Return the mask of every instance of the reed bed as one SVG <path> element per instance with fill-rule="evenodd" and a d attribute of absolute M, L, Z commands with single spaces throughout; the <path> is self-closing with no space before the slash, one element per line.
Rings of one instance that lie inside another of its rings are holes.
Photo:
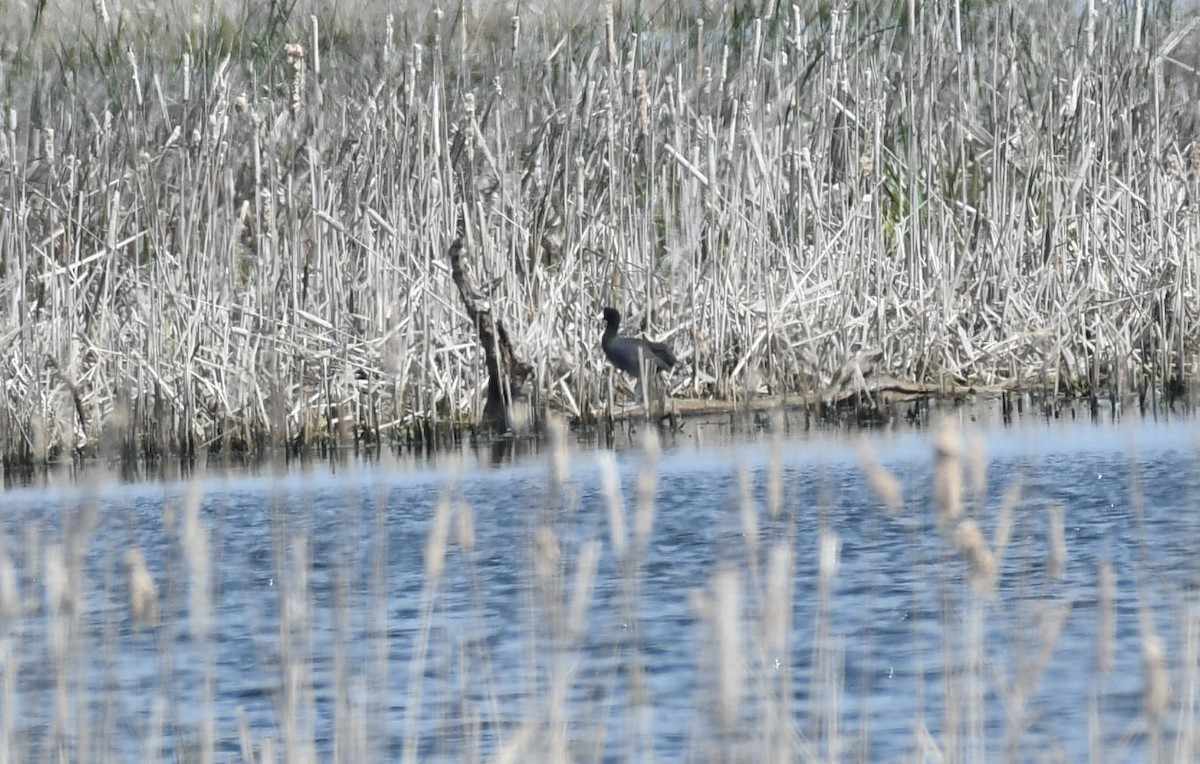
<path fill-rule="evenodd" d="M 601 457 L 592 480 L 573 474 L 562 426 L 555 426 L 535 501 L 511 521 L 523 528 L 516 548 L 492 549 L 475 531 L 488 513 L 512 511 L 512 500 L 473 503 L 457 478 L 391 499 L 386 486 L 343 482 L 330 497 L 281 482 L 273 499 L 247 501 L 232 490 L 206 496 L 200 480 L 147 512 L 142 499 L 90 490 L 27 522 L 10 494 L 0 548 L 0 759 L 98 761 L 640 761 L 655 760 L 778 762 L 917 761 L 1193 760 L 1196 755 L 1197 610 L 1194 595 L 1162 588 L 1147 558 L 1100 561 L 1087 588 L 1071 573 L 1062 512 L 1031 509 L 1020 477 L 992 492 L 981 445 L 949 424 L 935 434 L 931 485 L 914 490 L 864 451 L 861 474 L 879 502 L 855 511 L 907 529 L 912 545 L 882 570 L 890 580 L 873 596 L 869 580 L 848 580 L 846 545 L 862 552 L 871 540 L 840 534 L 828 508 L 798 502 L 797 472 L 784 467 L 785 444 L 776 436 L 764 465 L 740 469 L 730 484 L 727 543 L 699 544 L 711 572 L 684 591 L 664 592 L 660 527 L 685 508 L 660 491 L 659 446 L 651 430 L 624 481 L 611 455 Z M 894 693 L 887 666 L 875 663 L 861 688 L 851 681 L 847 655 L 860 673 L 886 628 L 913 652 L 893 669 L 910 703 L 888 709 L 884 729 L 872 728 L 866 707 L 874 693 Z M 1068 700 L 1070 715 L 1044 719 L 1048 686 L 1059 662 L 1078 670 L 1080 653 L 1095 655 L 1072 685 L 1092 688 Z M 1060 642 L 1071 611 L 1093 631 Z M 603 519 L 581 535 L 579 519 L 590 514 Z M 681 679 L 651 687 L 664 671 Z M 854 627 L 865 608 L 867 628 Z"/>
<path fill-rule="evenodd" d="M 535 419 L 551 409 L 582 420 L 595 414 L 612 379 L 598 351 L 598 308 L 613 303 L 681 357 L 670 390 L 677 398 L 819 393 L 872 377 L 1099 395 L 1178 391 L 1195 374 L 1197 267 L 1196 17 L 1165 3 L 928 4 L 878 3 L 594 4 L 463 4 L 442 10 L 372 3 L 92 3 L 49 1 L 0 8 L 0 303 L 0 435 L 6 463 L 28 463 L 115 446 L 125 456 L 407 439 L 431 422 L 478 422 L 485 383 L 481 352 L 451 285 L 445 254 L 459 232 L 471 243 L 477 280 L 534 373 L 526 391 Z"/>

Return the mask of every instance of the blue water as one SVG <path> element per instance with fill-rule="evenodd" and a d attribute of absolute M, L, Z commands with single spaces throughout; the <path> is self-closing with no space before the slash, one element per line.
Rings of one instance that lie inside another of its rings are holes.
<path fill-rule="evenodd" d="M 929 495 L 933 460 L 930 434 L 922 430 L 821 434 L 782 441 L 783 511 L 773 519 L 765 511 L 770 437 L 707 448 L 684 439 L 666 443 L 659 462 L 653 530 L 635 576 L 614 558 L 596 451 L 572 451 L 569 478 L 559 495 L 551 495 L 545 458 L 497 469 L 454 467 L 399 473 L 379 464 L 325 474 L 202 477 L 191 483 L 93 483 L 15 491 L 0 496 L 0 538 L 17 575 L 22 611 L 0 621 L 0 742 L 15 760 L 42 760 L 60 752 L 90 760 L 191 759 L 209 734 L 219 760 L 240 760 L 246 747 L 290 760 L 399 760 L 409 740 L 422 760 L 490 759 L 528 731 L 535 744 L 516 760 L 544 760 L 551 729 L 562 723 L 564 752 L 575 761 L 706 760 L 716 751 L 755 761 L 763 752 L 764 696 L 784 691 L 789 759 L 908 760 L 919 754 L 924 737 L 962 758 L 1142 760 L 1152 749 L 1142 709 L 1142 622 L 1151 623 L 1164 645 L 1174 693 L 1163 729 L 1167 739 L 1194 724 L 1178 693 L 1194 673 L 1184 662 L 1187 630 L 1196 624 L 1200 537 L 1195 425 L 1183 423 L 1039 424 L 981 430 L 964 423 L 964 438 L 980 438 L 986 452 L 986 495 L 978 502 L 967 486 L 967 510 L 991 541 L 1005 490 L 1022 486 L 994 600 L 973 596 L 962 560 L 936 530 Z M 744 693 L 737 724 L 725 731 L 717 709 L 711 623 L 697 608 L 719 570 L 736 570 L 741 587 Z M 795 554 L 788 652 L 766 655 L 759 640 L 766 558 L 775 545 Z M 188 495 L 197 491 L 211 579 L 211 629 L 192 629 L 194 582 L 182 529 Z M 425 576 L 426 543 L 438 498 L 469 508 L 474 544 L 464 550 L 452 519 L 443 575 L 432 589 Z M 158 587 L 160 620 L 148 628 L 131 619 L 122 555 L 140 548 Z M 1107 561 L 1117 576 L 1114 668 L 1097 670 L 1098 568 Z M 906 506 L 896 518 L 887 514 L 866 485 L 857 454 L 864 444 L 902 481 Z M 596 541 L 601 552 L 583 633 L 563 634 L 582 548 Z M 50 559 L 61 553 L 78 593 L 66 616 L 52 614 Z M 616 454 L 629 530 L 634 526 L 634 480 L 646 457 L 632 447 Z M 827 610 L 819 608 L 818 551 L 821 536 L 838 540 L 837 566 Z M 1061 509 L 1067 556 L 1059 576 L 1047 576 L 1050 507 Z M 739 496 L 739 469 L 747 472 L 758 533 L 755 558 L 750 560 Z M 554 576 L 538 578 L 538 528 L 555 538 Z M 974 622 L 982 629 L 983 666 L 972 667 L 965 645 Z M 1066 608 L 1061 634 L 1043 653 L 1045 622 L 1057 608 Z M 973 702 L 983 715 L 948 734 L 948 707 L 966 719 Z M 422 681 L 412 677 L 420 644 L 425 645 Z M 1032 678 L 1018 707 L 1017 677 Z"/>

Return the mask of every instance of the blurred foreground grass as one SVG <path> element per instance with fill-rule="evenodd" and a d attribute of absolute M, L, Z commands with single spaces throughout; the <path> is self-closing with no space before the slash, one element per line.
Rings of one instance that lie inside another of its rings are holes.
<path fill-rule="evenodd" d="M 630 465 L 636 475 L 623 483 L 615 457 L 601 452 L 594 489 L 573 478 L 562 425 L 556 425 L 535 500 L 514 489 L 470 504 L 456 477 L 399 501 L 429 501 L 417 516 L 380 486 L 339 484 L 322 513 L 304 507 L 306 499 L 225 498 L 206 502 L 201 481 L 171 499 L 100 500 L 90 490 L 19 510 L 10 494 L 0 546 L 0 760 L 138 761 L 646 761 L 651 759 L 766 762 L 869 760 L 929 761 L 1192 760 L 1197 754 L 1195 695 L 1200 611 L 1191 597 L 1167 598 L 1171 630 L 1161 633 L 1160 594 L 1142 568 L 1120 571 L 1137 624 L 1140 657 L 1117 649 L 1118 570 L 1102 561 L 1087 593 L 1067 583 L 1068 546 L 1062 507 L 1031 522 L 1018 475 L 1001 492 L 988 492 L 984 446 L 948 420 L 933 433 L 931 484 L 906 498 L 901 480 L 864 449 L 860 467 L 877 505 L 858 508 L 907 528 L 896 537 L 933 551 L 916 571 L 892 565 L 847 582 L 842 550 L 871 541 L 839 536 L 823 508 L 799 504 L 784 474 L 785 442 L 776 436 L 764 465 L 737 467 L 726 511 L 737 543 L 700 566 L 712 572 L 687 591 L 664 593 L 652 547 L 661 512 L 690 511 L 659 493 L 659 447 L 652 430 Z M 856 662 L 876 633 L 847 631 L 847 609 L 895 595 L 876 573 L 937 604 L 912 614 L 913 668 L 897 667 L 913 703 L 878 716 L 869 709 L 875 683 Z M 1047 729 L 1038 700 L 1060 665 L 1087 668 L 1068 718 Z M 476 536 L 478 518 L 511 509 L 518 504 L 519 548 L 489 548 Z M 1080 642 L 1059 643 L 1073 607 L 1094 621 L 1092 658 L 1079 658 Z M 647 637 L 673 596 L 688 603 L 672 643 L 653 643 Z M 655 678 L 680 661 L 695 668 L 686 699 L 664 696 Z M 570 518 L 602 511 L 601 535 L 578 535 Z M 1014 542 L 1026 561 L 1015 567 L 1004 562 Z M 247 580 L 266 592 L 258 601 L 244 595 Z M 1143 521 L 1134 479 L 1132 518 Z M 937 643 L 932 654 L 915 651 L 922 639 Z M 674 554 L 719 554 L 704 545 Z"/>

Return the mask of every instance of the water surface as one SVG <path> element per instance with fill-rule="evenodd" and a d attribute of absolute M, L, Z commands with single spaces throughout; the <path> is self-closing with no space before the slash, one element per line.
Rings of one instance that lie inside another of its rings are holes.
<path fill-rule="evenodd" d="M 788 759 L 908 760 L 936 750 L 1026 760 L 1142 760 L 1162 741 L 1194 732 L 1195 720 L 1179 691 L 1194 679 L 1200 515 L 1196 510 L 1196 428 L 1190 421 L 1093 423 L 1036 420 L 1005 428 L 960 413 L 965 515 L 977 521 L 999 563 L 994 595 L 971 588 L 968 563 L 934 521 L 932 433 L 917 427 L 757 437 L 722 443 L 690 433 L 666 442 L 657 460 L 652 529 L 640 556 L 629 553 L 638 515 L 636 476 L 655 459 L 633 446 L 615 452 L 628 553 L 617 560 L 603 485 L 605 451 L 573 450 L 565 483 L 555 486 L 545 453 L 497 469 L 452 459 L 418 470 L 377 462 L 282 474 L 211 474 L 180 482 L 130 484 L 93 479 L 0 495 L 0 655 L 0 744 L 18 760 L 44 759 L 61 750 L 91 760 L 178 759 L 210 744 L 221 761 L 272 750 L 287 760 L 397 760 L 407 751 L 427 760 L 488 759 L 506 750 L 564 752 L 575 760 L 700 760 L 723 748 L 751 761 L 770 747 L 765 717 L 781 716 Z M 159 619 L 151 626 L 133 619 L 123 558 L 139 549 L 158 588 Z M 1143 648 L 1160 639 L 1172 685 L 1165 719 L 1144 714 Z M 865 446 L 901 481 L 905 503 L 899 516 L 887 513 L 864 479 L 858 450 Z M 718 622 L 735 619 L 740 675 L 732 711 L 724 707 Z M 1105 665 L 1098 570 L 1110 564 L 1116 579 L 1111 667 Z M 790 603 L 772 602 L 765 592 L 772 549 L 791 552 Z M 713 581 L 728 573 L 738 581 L 737 612 L 714 612 Z M 444 502 L 445 564 L 430 579 L 428 540 Z M 782 611 L 791 625 L 783 651 L 763 639 L 763 623 Z M 1006 492 L 1020 487 L 1006 546 L 994 543 Z M 599 551 L 593 586 L 578 587 L 580 561 L 590 547 Z M 826 591 L 819 575 L 822 538 L 837 553 Z M 776 463 L 783 499 L 772 517 L 767 486 Z M 1054 518 L 1060 517 L 1066 558 L 1055 557 Z M 5 602 L 4 574 L 7 568 L 19 601 Z M 580 591 L 588 593 L 579 623 L 570 610 Z"/>

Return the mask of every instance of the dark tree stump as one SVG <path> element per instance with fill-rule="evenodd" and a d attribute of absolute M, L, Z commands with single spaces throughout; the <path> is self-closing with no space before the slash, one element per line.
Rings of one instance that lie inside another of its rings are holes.
<path fill-rule="evenodd" d="M 511 409 L 515 392 L 519 391 L 532 373 L 532 368 L 518 358 L 502 321 L 494 317 L 490 300 L 479 292 L 471 272 L 469 250 L 460 235 L 453 242 L 449 250 L 452 277 L 468 315 L 474 325 L 481 345 L 484 351 L 488 378 L 487 398 L 483 413 L 483 424 L 498 430 L 505 430 L 512 427 Z"/>

